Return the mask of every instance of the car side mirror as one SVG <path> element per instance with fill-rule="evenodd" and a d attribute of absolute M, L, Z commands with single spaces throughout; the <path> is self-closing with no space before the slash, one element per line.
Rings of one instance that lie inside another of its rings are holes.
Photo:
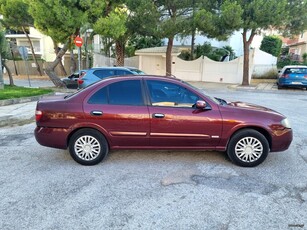
<path fill-rule="evenodd" d="M 207 103 L 205 101 L 199 100 L 196 102 L 196 108 L 198 109 L 202 109 L 202 110 L 206 109 L 207 105 Z"/>

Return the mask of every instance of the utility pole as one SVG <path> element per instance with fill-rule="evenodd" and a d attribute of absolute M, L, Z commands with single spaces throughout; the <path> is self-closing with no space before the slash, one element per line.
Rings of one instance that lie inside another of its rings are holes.
<path fill-rule="evenodd" d="M 0 53 L 0 90 L 4 89 L 4 82 L 2 69 L 3 69 L 2 65 L 2 61 L 1 52 Z"/>
<path fill-rule="evenodd" d="M 192 31 L 191 46 L 191 51 L 190 60 L 193 60 L 194 58 L 194 53 L 195 37 L 195 25 L 194 21 L 195 11 L 195 0 L 193 0 L 192 5 Z"/>

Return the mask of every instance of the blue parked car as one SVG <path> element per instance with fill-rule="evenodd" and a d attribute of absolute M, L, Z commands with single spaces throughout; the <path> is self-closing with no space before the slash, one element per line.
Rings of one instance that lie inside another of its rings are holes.
<path fill-rule="evenodd" d="M 145 73 L 133 67 L 96 67 L 88 70 L 87 70 L 85 75 L 81 76 L 78 80 L 78 84 L 79 88 L 84 88 L 91 84 L 100 80 L 111 76 L 130 75 L 144 75 Z"/>
<path fill-rule="evenodd" d="M 279 74 L 277 83 L 278 87 L 278 89 L 280 89 L 284 87 L 293 87 L 306 88 L 307 91 L 307 66 L 300 65 L 296 65 L 294 66 L 284 66 L 282 70 L 281 70 Z"/>

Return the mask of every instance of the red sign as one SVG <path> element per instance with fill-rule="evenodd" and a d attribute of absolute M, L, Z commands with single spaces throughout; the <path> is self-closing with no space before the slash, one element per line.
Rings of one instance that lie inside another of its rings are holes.
<path fill-rule="evenodd" d="M 81 47 L 83 44 L 83 39 L 81 37 L 77 36 L 74 41 L 74 42 L 77 47 Z"/>

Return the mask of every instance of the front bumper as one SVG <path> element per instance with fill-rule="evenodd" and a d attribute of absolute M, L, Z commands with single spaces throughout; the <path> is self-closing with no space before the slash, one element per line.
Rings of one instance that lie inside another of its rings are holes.
<path fill-rule="evenodd" d="M 285 129 L 283 130 L 279 130 L 274 132 L 274 134 L 272 138 L 272 141 L 271 152 L 275 152 L 284 151 L 288 149 L 293 139 L 293 133 L 292 129 Z"/>

